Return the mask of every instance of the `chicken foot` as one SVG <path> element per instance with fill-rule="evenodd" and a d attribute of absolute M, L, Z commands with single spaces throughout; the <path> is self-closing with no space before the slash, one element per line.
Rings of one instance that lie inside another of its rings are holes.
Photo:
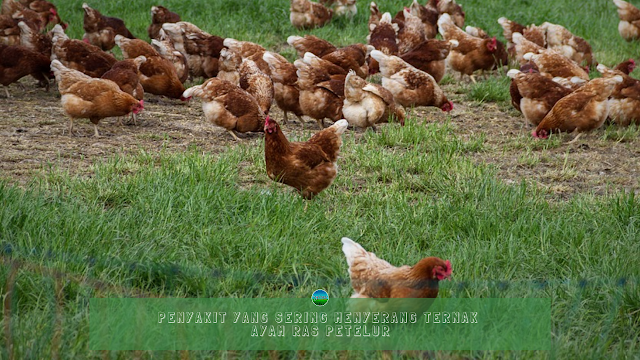
<path fill-rule="evenodd" d="M 73 130 L 74 127 L 73 118 L 70 118 L 68 129 L 70 137 L 71 136 L 75 136 L 75 132 L 74 134 Z M 64 135 L 64 131 L 63 129 L 63 133 Z"/>

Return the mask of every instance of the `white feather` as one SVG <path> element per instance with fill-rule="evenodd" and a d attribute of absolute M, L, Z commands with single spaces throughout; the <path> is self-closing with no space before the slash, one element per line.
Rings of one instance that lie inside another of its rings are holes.
<path fill-rule="evenodd" d="M 363 247 L 354 241 L 344 236 L 341 240 L 343 244 L 342 250 L 345 255 L 349 267 L 351 267 L 354 257 L 355 257 L 367 251 Z"/>
<path fill-rule="evenodd" d="M 507 72 L 507 76 L 513 79 L 514 78 L 520 73 L 521 73 L 521 71 L 517 69 L 511 69 Z"/>

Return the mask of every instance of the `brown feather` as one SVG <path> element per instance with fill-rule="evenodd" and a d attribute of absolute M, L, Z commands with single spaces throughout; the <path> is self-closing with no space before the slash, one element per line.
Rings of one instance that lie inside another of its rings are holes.
<path fill-rule="evenodd" d="M 307 199 L 311 199 L 331 184 L 337 175 L 337 169 L 336 162 L 342 142 L 340 134 L 336 132 L 336 125 L 319 131 L 306 142 L 296 142 L 292 143 L 287 140 L 279 126 L 275 121 L 269 119 L 265 125 L 265 159 L 267 174 L 271 179 L 290 186 L 298 190 Z"/>

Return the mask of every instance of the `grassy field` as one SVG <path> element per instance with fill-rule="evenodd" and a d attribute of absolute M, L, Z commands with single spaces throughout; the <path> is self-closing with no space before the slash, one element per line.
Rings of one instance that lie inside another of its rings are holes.
<path fill-rule="evenodd" d="M 348 297 L 351 293 L 340 237 L 348 236 L 393 264 L 412 264 L 424 256 L 437 256 L 452 260 L 454 280 L 442 282 L 440 297 L 550 297 L 553 303 L 552 350 L 547 352 L 439 352 L 428 354 L 442 359 L 475 358 L 627 359 L 640 357 L 640 200 L 637 192 L 610 185 L 605 195 L 587 189 L 565 198 L 531 181 L 504 182 L 496 167 L 473 160 L 490 150 L 485 136 L 461 136 L 454 131 L 454 118 L 429 123 L 415 112 L 404 127 L 391 125 L 361 134 L 346 132 L 339 162 L 340 172 L 334 184 L 312 201 L 305 201 L 290 189 L 274 183 L 266 177 L 262 138 L 249 138 L 213 154 L 194 145 L 186 151 L 138 151 L 133 155 L 117 153 L 97 160 L 88 177 L 52 167 L 21 187 L 8 180 L 0 182 L 0 285 L 4 299 L 0 359 L 87 358 L 215 358 L 228 355 L 212 352 L 100 353 L 88 351 L 88 298 L 110 296 L 240 297 L 308 297 L 316 289 L 325 288 L 332 297 Z M 462 1 L 469 25 L 477 25 L 502 38 L 497 20 L 501 15 L 526 24 L 547 21 L 562 24 L 591 43 L 598 61 L 609 65 L 639 54 L 639 43 L 626 43 L 618 36 L 616 7 L 609 0 L 577 4 L 571 1 L 467 1 Z M 296 53 L 286 46 L 286 36 L 304 33 L 289 26 L 287 0 L 182 2 L 177 0 L 160 2 L 212 34 L 254 41 L 293 58 Z M 460 85 L 455 91 L 471 112 L 488 102 L 508 112 L 508 80 L 494 76 L 476 85 Z M 123 18 L 135 35 L 145 38 L 153 1 L 126 2 L 119 0 L 88 3 L 108 15 Z M 359 0 L 359 14 L 353 19 L 339 19 L 312 33 L 340 45 L 365 41 L 368 3 Z M 527 167 L 541 165 L 539 150 L 561 146 L 559 136 L 542 143 L 521 135 L 510 144 Z M 82 1 L 56 1 L 72 37 L 82 36 Z M 601 137 L 612 144 L 629 136 L 637 147 L 638 128 L 606 130 Z M 379 1 L 382 10 L 395 12 L 409 2 Z M 564 164 L 558 171 L 564 177 L 572 167 L 568 149 Z M 374 359 L 380 354 L 352 352 L 350 358 Z M 340 353 L 310 353 L 311 358 L 340 358 Z M 256 358 L 267 354 L 245 353 L 239 358 Z M 456 80 L 448 75 L 444 83 L 454 84 Z M 280 358 L 294 358 L 294 353 L 283 353 Z M 7 348 L 13 343 L 13 358 Z"/>

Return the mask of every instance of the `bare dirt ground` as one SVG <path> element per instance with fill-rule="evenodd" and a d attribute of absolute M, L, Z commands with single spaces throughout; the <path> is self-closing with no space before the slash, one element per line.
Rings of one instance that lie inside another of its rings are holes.
<path fill-rule="evenodd" d="M 97 138 L 93 137 L 93 125 L 87 120 L 76 121 L 74 137 L 67 132 L 68 119 L 63 112 L 55 84 L 48 93 L 37 87 L 31 79 L 21 79 L 24 88 L 13 84 L 9 89 L 12 97 L 8 99 L 0 91 L 0 176 L 19 186 L 27 185 L 31 179 L 52 169 L 58 169 L 82 176 L 91 174 L 91 165 L 118 154 L 135 154 L 143 150 L 151 153 L 161 151 L 184 151 L 195 145 L 202 151 L 216 153 L 236 144 L 227 132 L 206 122 L 203 117 L 200 101 L 182 102 L 145 94 L 145 110 L 140 117 L 139 125 L 128 124 L 120 126 L 115 118 L 103 119 L 98 126 L 101 136 Z M 499 178 L 508 183 L 517 183 L 524 179 L 551 191 L 564 198 L 576 193 L 592 191 L 600 195 L 618 189 L 640 192 L 640 143 L 638 131 L 627 131 L 623 128 L 603 129 L 584 135 L 574 144 L 565 144 L 573 137 L 563 134 L 561 143 L 546 141 L 533 141 L 521 115 L 510 108 L 493 103 L 479 103 L 467 101 L 464 94 L 456 94 L 452 84 L 444 89 L 456 106 L 451 114 L 451 122 L 457 134 L 465 140 L 484 139 L 482 149 L 468 154 L 477 163 L 488 163 L 497 168 Z M 418 108 L 415 113 L 426 122 L 446 122 L 447 116 L 435 108 Z M 302 130 L 300 123 L 291 123 L 285 126 L 285 132 Z M 271 116 L 282 120 L 282 112 L 274 105 Z M 315 122 L 310 120 L 305 126 L 309 129 L 316 129 Z M 250 139 L 261 138 L 261 133 L 243 136 Z"/>

